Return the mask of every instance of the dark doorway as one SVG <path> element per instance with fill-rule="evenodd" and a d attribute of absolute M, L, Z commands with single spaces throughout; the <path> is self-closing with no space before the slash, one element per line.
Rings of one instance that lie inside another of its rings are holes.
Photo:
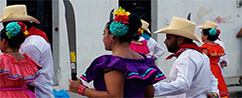
<path fill-rule="evenodd" d="M 151 0 L 119 0 L 119 6 L 120 6 L 125 9 L 125 10 L 137 15 L 142 19 L 146 21 L 151 24 Z M 149 26 L 149 29 L 151 29 L 151 26 Z"/>
<path fill-rule="evenodd" d="M 49 40 L 51 44 L 52 42 L 52 1 L 50 0 L 7 0 L 7 5 L 21 4 L 25 4 L 27 7 L 27 14 L 32 16 L 39 20 L 41 24 L 37 25 L 36 23 L 35 27 L 36 27 L 43 31 L 47 34 L 48 40 Z"/>

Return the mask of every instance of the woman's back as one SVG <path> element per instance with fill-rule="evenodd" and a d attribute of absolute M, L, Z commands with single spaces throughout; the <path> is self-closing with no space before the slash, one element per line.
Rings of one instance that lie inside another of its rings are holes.
<path fill-rule="evenodd" d="M 37 78 L 39 74 L 38 69 L 39 65 L 35 62 L 29 57 L 25 54 L 24 53 L 25 60 L 18 60 L 16 59 L 11 55 L 4 53 L 1 55 L 0 56 L 0 97 L 2 98 L 15 97 L 19 97 L 24 98 L 29 97 L 28 91 L 26 86 L 28 82 L 30 82 Z M 21 58 L 20 56 L 19 58 Z"/>

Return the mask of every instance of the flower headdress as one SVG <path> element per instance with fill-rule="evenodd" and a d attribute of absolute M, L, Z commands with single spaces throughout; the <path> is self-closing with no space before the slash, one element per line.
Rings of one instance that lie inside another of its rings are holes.
<path fill-rule="evenodd" d="M 125 9 L 124 9 L 120 7 L 119 8 L 117 12 L 116 10 L 112 13 L 115 15 L 115 19 L 113 21 L 110 25 L 110 29 L 111 33 L 112 33 L 116 36 L 122 36 L 126 34 L 128 32 L 129 28 L 127 25 L 130 23 L 128 22 L 129 18 L 130 12 L 126 12 Z"/>
<path fill-rule="evenodd" d="M 135 35 L 140 35 L 144 33 L 144 30 L 141 28 L 140 27 Z"/>
<path fill-rule="evenodd" d="M 212 36 L 214 36 L 218 34 L 216 29 L 212 28 L 209 30 L 209 34 Z M 220 32 L 219 31 L 219 33 L 220 33 Z"/>
<path fill-rule="evenodd" d="M 9 23 L 8 23 L 6 27 L 6 32 L 7 30 L 6 34 L 9 40 L 11 37 L 17 36 L 16 35 L 21 32 L 25 34 L 28 34 L 27 28 L 25 24 L 21 22 L 11 22 Z"/>

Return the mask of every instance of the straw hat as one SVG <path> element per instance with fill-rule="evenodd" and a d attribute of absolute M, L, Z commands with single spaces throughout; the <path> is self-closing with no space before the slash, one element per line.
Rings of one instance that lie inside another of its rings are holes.
<path fill-rule="evenodd" d="M 169 26 L 167 27 L 165 27 L 154 32 L 155 33 L 163 33 L 176 35 L 184 37 L 197 41 L 201 43 L 204 43 L 195 35 L 194 31 L 195 27 L 195 23 L 192 22 L 186 19 L 178 17 L 173 17 Z"/>
<path fill-rule="evenodd" d="M 217 28 L 217 24 L 213 22 L 208 20 L 207 22 L 206 20 L 206 23 L 197 27 L 197 28 L 202 29 L 214 28 L 215 30 Z"/>
<path fill-rule="evenodd" d="M 149 33 L 151 34 L 151 33 L 148 27 L 149 27 L 149 23 L 141 19 L 142 26 L 140 27 L 145 30 Z"/>
<path fill-rule="evenodd" d="M 40 22 L 35 18 L 31 16 L 27 15 L 26 6 L 27 5 L 12 5 L 4 7 L 3 11 L 3 15 L 0 16 L 0 23 L 3 22 L 18 21 L 30 21 L 34 22 L 38 24 L 40 24 Z"/>

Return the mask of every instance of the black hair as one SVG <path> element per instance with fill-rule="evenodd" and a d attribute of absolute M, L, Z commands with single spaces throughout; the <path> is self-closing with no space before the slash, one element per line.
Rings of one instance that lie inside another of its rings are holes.
<path fill-rule="evenodd" d="M 213 36 L 209 34 L 209 31 L 212 29 L 210 28 L 208 29 L 202 29 L 203 33 L 205 36 L 208 35 L 208 38 L 207 39 L 211 41 L 215 41 L 218 37 L 218 34 L 217 34 Z"/>
<path fill-rule="evenodd" d="M 132 38 L 136 41 L 138 41 L 141 35 L 134 34 L 136 35 Z"/>
<path fill-rule="evenodd" d="M 132 13 L 129 17 L 129 21 L 127 22 L 129 22 L 128 26 L 129 28 L 128 32 L 124 35 L 122 36 L 118 36 L 119 40 L 120 43 L 125 42 L 129 42 L 130 43 L 133 38 L 135 33 L 137 33 L 138 29 L 140 28 L 142 24 L 139 17 L 133 14 Z M 112 22 L 112 20 L 107 23 L 108 33 L 111 34 L 111 33 L 110 29 L 109 31 L 110 25 Z"/>
<path fill-rule="evenodd" d="M 23 32 L 18 33 L 17 35 L 12 37 L 9 39 L 8 38 L 6 34 L 7 31 L 4 29 L 2 29 L 0 33 L 1 40 L 6 39 L 4 40 L 8 41 L 9 46 L 10 48 L 14 48 L 19 49 L 21 44 L 24 42 L 25 38 L 25 36 Z"/>
<path fill-rule="evenodd" d="M 185 41 L 183 42 L 188 43 L 193 43 L 193 40 L 188 38 L 184 37 Z"/>

